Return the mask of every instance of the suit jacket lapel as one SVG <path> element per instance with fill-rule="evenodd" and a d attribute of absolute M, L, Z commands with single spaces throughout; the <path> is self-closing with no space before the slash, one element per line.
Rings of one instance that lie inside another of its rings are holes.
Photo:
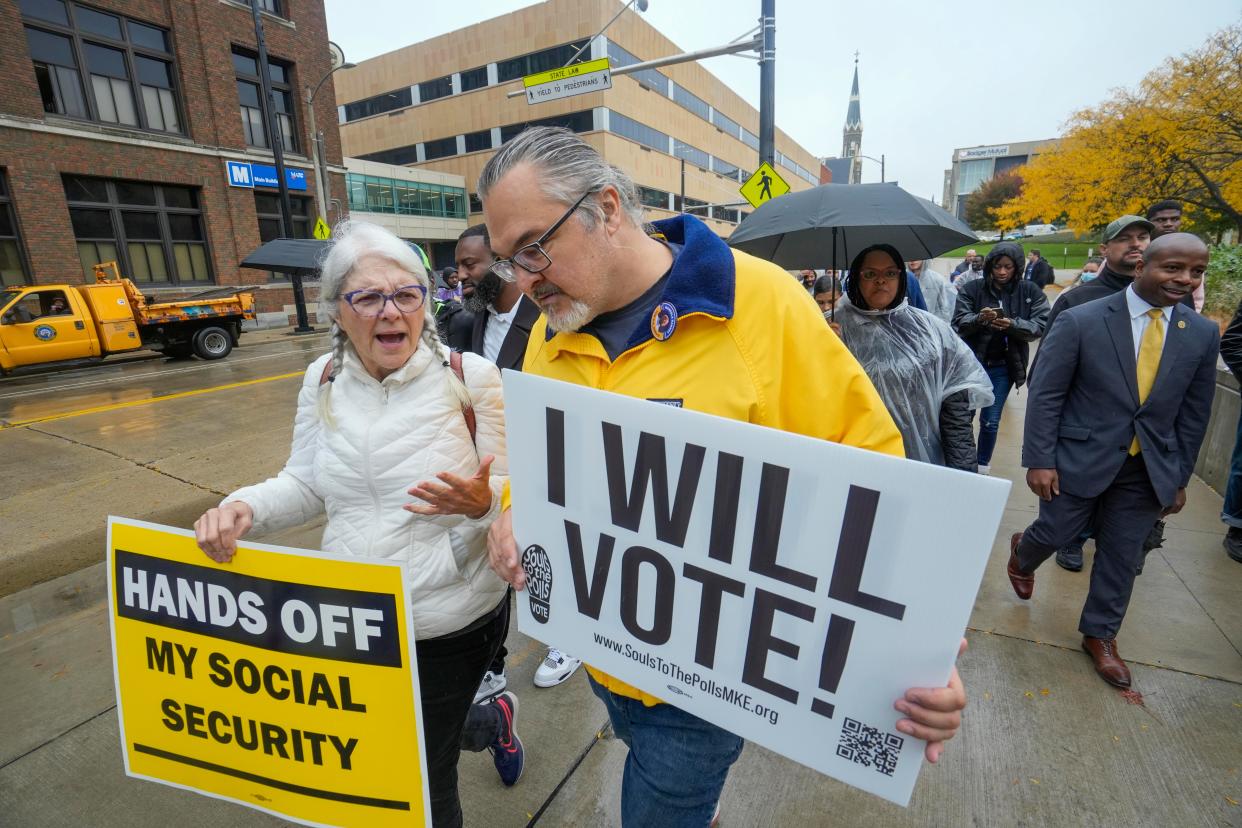
<path fill-rule="evenodd" d="M 488 309 L 484 308 L 474 316 L 470 351 L 482 356 L 484 352 L 484 338 L 485 328 L 489 314 Z"/>
<path fill-rule="evenodd" d="M 519 298 L 516 313 L 499 351 L 496 363 L 500 368 L 508 368 L 521 369 L 525 350 L 531 329 L 540 314 L 534 302 L 523 296 Z"/>
<path fill-rule="evenodd" d="M 1172 369 L 1186 344 L 1185 342 L 1189 329 L 1178 328 L 1179 319 L 1183 321 L 1188 311 L 1185 306 L 1179 304 L 1174 306 L 1169 322 L 1166 323 L 1165 338 L 1158 370 L 1153 385 L 1153 392 Z"/>
<path fill-rule="evenodd" d="M 1110 334 L 1121 368 L 1122 375 L 1136 406 L 1139 402 L 1137 383 L 1137 367 L 1134 351 L 1134 344 L 1130 318 L 1128 313 L 1124 292 L 1117 294 L 1120 298 L 1120 307 L 1115 300 L 1110 302 L 1110 310 L 1105 319 L 1105 325 Z"/>

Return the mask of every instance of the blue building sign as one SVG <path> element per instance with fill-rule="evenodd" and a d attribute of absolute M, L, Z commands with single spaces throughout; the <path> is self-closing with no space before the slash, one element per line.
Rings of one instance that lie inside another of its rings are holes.
<path fill-rule="evenodd" d="M 277 188 L 278 184 L 275 166 L 255 163 L 227 160 L 225 165 L 229 186 L 248 188 L 263 187 Z M 308 187 L 305 169 L 286 167 L 286 186 L 291 190 L 306 191 Z"/>

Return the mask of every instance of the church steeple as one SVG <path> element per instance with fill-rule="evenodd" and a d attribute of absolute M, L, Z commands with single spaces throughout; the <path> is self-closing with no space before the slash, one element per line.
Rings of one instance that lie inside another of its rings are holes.
<path fill-rule="evenodd" d="M 843 140 L 842 157 L 853 159 L 850 166 L 849 183 L 861 183 L 861 158 L 857 158 L 861 148 L 863 125 L 861 116 L 858 69 L 858 60 L 859 54 L 856 50 L 854 72 L 848 108 L 843 131 Z"/>

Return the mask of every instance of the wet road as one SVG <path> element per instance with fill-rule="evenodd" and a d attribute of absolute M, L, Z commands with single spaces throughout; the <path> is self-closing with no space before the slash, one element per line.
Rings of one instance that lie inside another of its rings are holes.
<path fill-rule="evenodd" d="M 241 344 L 226 359 L 210 362 L 197 359 L 172 360 L 151 352 L 80 368 L 19 375 L 0 379 L 0 428 L 122 404 L 130 405 L 153 398 L 216 388 L 234 383 L 267 379 L 302 370 L 328 347 L 326 334 L 291 337 L 272 332 L 242 336 Z"/>
<path fill-rule="evenodd" d="M 306 366 L 329 348 L 326 334 L 291 338 L 275 331 L 246 336 L 230 356 L 221 361 L 169 360 L 156 355 L 70 370 L 0 379 L 0 579 L 0 597 L 93 564 L 103 558 L 107 515 L 118 515 L 186 527 L 229 492 L 277 473 L 288 455 L 297 393 Z"/>

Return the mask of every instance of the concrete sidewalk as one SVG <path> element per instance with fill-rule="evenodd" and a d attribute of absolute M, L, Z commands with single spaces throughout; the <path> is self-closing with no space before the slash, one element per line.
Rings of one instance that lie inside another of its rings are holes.
<path fill-rule="evenodd" d="M 1030 522 L 1037 508 L 1016 464 L 1025 394 L 1011 396 L 993 469 L 1015 483 L 971 621 L 970 648 L 959 663 L 971 700 L 963 729 L 938 766 L 925 767 L 908 810 L 893 806 L 750 745 L 731 775 L 722 800 L 722 825 L 997 826 L 1242 826 L 1242 569 L 1221 551 L 1220 497 L 1196 480 L 1186 510 L 1170 520 L 1165 548 L 1150 555 L 1118 644 L 1132 665 L 1139 695 L 1125 696 L 1098 680 L 1078 646 L 1077 619 L 1089 576 L 1048 565 L 1040 570 L 1033 602 L 1016 600 L 1004 575 L 1008 536 Z M 276 825 L 282 822 L 259 812 L 123 776 L 100 564 L 0 600 L 0 824 L 20 826 L 163 826 L 172 821 L 198 825 Z M 529 753 L 526 774 L 512 790 L 501 787 L 487 754 L 462 756 L 461 783 L 467 825 L 617 826 L 624 746 L 609 735 L 604 713 L 580 673 L 559 688 L 538 691 L 530 683 L 544 648 L 514 631 L 510 636 L 509 681 L 522 698 L 520 729 Z M 312 526 L 268 538 L 270 542 L 315 547 L 320 527 Z"/>

